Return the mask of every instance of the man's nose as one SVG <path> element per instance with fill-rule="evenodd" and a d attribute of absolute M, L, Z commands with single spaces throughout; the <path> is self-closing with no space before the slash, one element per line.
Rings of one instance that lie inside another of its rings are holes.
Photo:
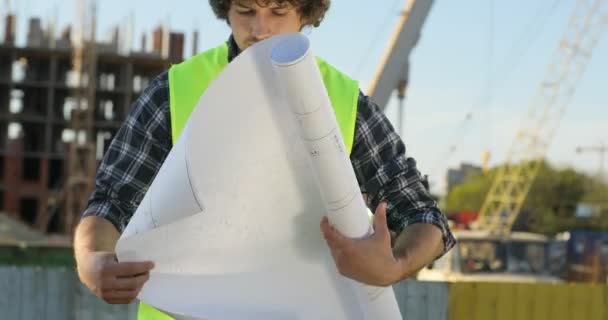
<path fill-rule="evenodd" d="M 252 37 L 257 41 L 261 41 L 271 36 L 272 35 L 272 31 L 269 19 L 264 16 L 265 15 L 258 13 L 253 21 L 252 30 Z"/>

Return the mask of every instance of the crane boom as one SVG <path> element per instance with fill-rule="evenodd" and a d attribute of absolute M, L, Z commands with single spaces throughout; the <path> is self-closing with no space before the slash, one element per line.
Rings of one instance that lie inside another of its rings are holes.
<path fill-rule="evenodd" d="M 411 52 L 416 45 L 420 37 L 421 30 L 433 4 L 433 0 L 409 0 L 401 14 L 395 30 L 390 39 L 382 59 L 370 83 L 367 93 L 380 108 L 384 110 L 393 91 L 407 83 L 409 68 L 409 57 Z"/>
<path fill-rule="evenodd" d="M 566 29 L 556 51 L 555 58 L 551 64 L 526 117 L 510 149 L 504 166 L 501 166 L 481 208 L 477 227 L 505 235 L 509 233 L 514 222 L 535 179 L 543 159 L 558 127 L 561 119 L 590 60 L 606 21 L 606 15 L 601 8 L 608 0 L 578 0 Z"/>

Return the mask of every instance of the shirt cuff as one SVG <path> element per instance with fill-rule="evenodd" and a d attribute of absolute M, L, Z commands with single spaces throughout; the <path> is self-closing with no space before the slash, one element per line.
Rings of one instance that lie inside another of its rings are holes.
<path fill-rule="evenodd" d="M 443 252 L 438 256 L 435 259 L 439 258 L 452 248 L 456 243 L 454 236 L 450 230 L 447 218 L 438 210 L 428 209 L 424 211 L 419 211 L 406 217 L 403 222 L 402 229 L 410 225 L 421 223 L 431 224 L 435 226 L 440 230 L 442 234 L 443 248 Z"/>
<path fill-rule="evenodd" d="M 124 219 L 125 215 L 123 211 L 118 204 L 111 200 L 91 200 L 82 215 L 82 218 L 89 216 L 94 216 L 102 218 L 110 222 L 121 234 L 124 229 L 128 220 Z"/>

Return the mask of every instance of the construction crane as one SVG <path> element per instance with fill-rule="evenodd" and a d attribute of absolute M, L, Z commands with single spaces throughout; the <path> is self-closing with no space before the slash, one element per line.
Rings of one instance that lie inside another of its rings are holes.
<path fill-rule="evenodd" d="M 72 234 L 79 217 L 87 205 L 88 197 L 93 190 L 96 165 L 94 131 L 93 124 L 94 118 L 97 64 L 96 37 L 96 1 L 92 0 L 88 9 L 86 0 L 76 0 L 77 16 L 78 23 L 73 28 L 73 71 L 76 78 L 76 84 L 73 91 L 74 107 L 71 112 L 70 127 L 74 134 L 73 140 L 68 143 L 64 192 L 64 207 L 65 212 L 64 227 L 67 234 Z"/>
<path fill-rule="evenodd" d="M 417 44 L 421 34 L 421 30 L 433 4 L 433 0 L 408 0 L 405 9 L 402 11 L 395 30 L 390 39 L 387 47 L 379 65 L 370 83 L 367 93 L 378 106 L 384 111 L 388 102 L 394 92 L 397 91 L 397 96 L 399 103 L 397 125 L 397 132 L 402 132 L 403 122 L 404 100 L 408 83 L 409 69 L 409 57 L 413 49 Z"/>
<path fill-rule="evenodd" d="M 537 175 L 542 161 L 552 140 L 566 109 L 585 70 L 608 19 L 603 9 L 608 1 L 604 0 L 578 0 L 561 40 L 558 45 L 554 60 L 549 66 L 545 79 L 538 88 L 538 93 L 529 110 L 529 114 L 524 118 L 524 122 L 508 152 L 505 165 L 500 167 L 482 206 L 476 227 L 506 236 L 510 233 L 512 226 Z"/>

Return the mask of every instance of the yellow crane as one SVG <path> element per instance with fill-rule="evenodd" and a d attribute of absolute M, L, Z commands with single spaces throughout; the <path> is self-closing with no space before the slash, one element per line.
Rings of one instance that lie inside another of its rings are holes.
<path fill-rule="evenodd" d="M 543 82 L 539 86 L 537 94 L 510 148 L 504 165 L 499 170 L 481 208 L 476 227 L 504 235 L 508 235 L 516 218 L 537 175 L 541 162 L 544 157 L 558 127 L 561 119 L 590 60 L 604 27 L 608 24 L 608 15 L 604 10 L 608 0 L 578 0 L 567 26 L 557 48 L 553 62 L 550 64 Z"/>

